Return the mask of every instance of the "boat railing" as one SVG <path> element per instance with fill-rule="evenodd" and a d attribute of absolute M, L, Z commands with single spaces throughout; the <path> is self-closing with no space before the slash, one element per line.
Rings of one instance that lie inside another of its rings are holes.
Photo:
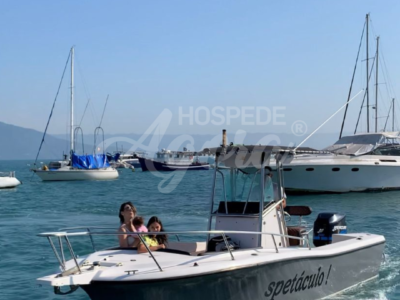
<path fill-rule="evenodd" d="M 15 171 L 10 171 L 12 172 L 0 172 L 0 177 L 10 177 L 15 178 Z"/>
<path fill-rule="evenodd" d="M 85 236 L 89 236 L 92 244 L 93 250 L 97 251 L 92 236 L 96 235 L 105 236 L 113 236 L 126 235 L 126 233 L 116 232 L 97 232 L 92 230 L 103 229 L 111 229 L 104 227 L 74 227 L 70 228 L 63 228 L 64 231 L 40 233 L 38 236 L 47 238 L 63 272 L 66 271 L 66 259 L 65 261 L 63 238 L 72 258 L 73 259 L 77 270 L 81 273 L 81 265 L 79 264 L 71 243 L 68 237 Z M 163 232 L 130 232 L 129 235 L 137 235 L 141 242 L 146 248 L 155 263 L 160 271 L 163 271 L 160 265 L 144 240 L 143 236 L 150 235 L 197 235 L 202 234 L 213 235 L 218 234 L 222 236 L 225 244 L 225 246 L 229 253 L 232 260 L 235 260 L 231 245 L 228 243 L 227 234 L 238 234 L 261 235 L 267 235 L 271 236 L 274 244 L 275 253 L 280 253 L 276 242 L 275 237 L 281 237 L 300 240 L 303 241 L 303 245 L 307 245 L 308 249 L 311 250 L 310 243 L 308 237 L 303 237 L 291 236 L 286 234 L 282 234 L 266 232 L 236 231 L 210 230 L 212 231 L 185 231 Z M 58 251 L 51 237 L 57 238 L 60 250 Z M 83 232 L 68 232 L 69 230 L 87 229 Z"/>

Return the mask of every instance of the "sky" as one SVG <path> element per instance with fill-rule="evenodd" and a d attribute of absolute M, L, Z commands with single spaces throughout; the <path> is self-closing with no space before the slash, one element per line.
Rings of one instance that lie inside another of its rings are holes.
<path fill-rule="evenodd" d="M 385 77 L 379 73 L 379 128 L 383 128 L 392 98 L 399 94 L 400 64 L 399 22 L 400 2 L 359 0 L 347 1 L 230 1 L 226 0 L 180 1 L 108 1 L 2 0 L 0 4 L 0 121 L 41 131 L 45 128 L 71 46 L 75 47 L 75 119 L 82 127 L 85 133 L 92 133 L 99 124 L 104 108 L 105 112 L 101 124 L 107 134 L 143 133 L 163 114 L 171 117 L 163 125 L 169 134 L 218 134 L 222 128 L 233 131 L 291 133 L 299 122 L 310 133 L 330 117 L 346 102 L 366 14 L 370 12 L 370 59 L 375 55 L 375 36 L 380 35 L 380 67 L 387 72 Z M 70 71 L 67 67 L 48 132 L 55 134 L 67 133 L 69 124 L 69 84 Z M 356 123 L 365 84 L 365 45 L 363 44 L 353 88 L 352 97 L 359 93 L 350 105 L 345 131 L 352 132 Z M 343 114 L 343 109 L 319 130 L 328 133 L 339 132 Z M 366 131 L 365 108 L 359 128 Z M 371 89 L 370 101 L 375 101 L 374 84 Z M 89 98 L 89 105 L 81 123 L 82 116 Z M 374 113 L 371 109 L 371 127 Z"/>

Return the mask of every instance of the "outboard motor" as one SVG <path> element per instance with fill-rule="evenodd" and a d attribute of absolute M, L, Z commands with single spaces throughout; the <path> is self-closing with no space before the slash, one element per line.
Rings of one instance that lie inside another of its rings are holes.
<path fill-rule="evenodd" d="M 313 239 L 314 245 L 317 247 L 332 243 L 332 234 L 343 234 L 347 233 L 347 228 L 346 223 L 345 216 L 337 213 L 320 213 L 314 223 L 314 227 L 313 232 L 314 230 Z"/>

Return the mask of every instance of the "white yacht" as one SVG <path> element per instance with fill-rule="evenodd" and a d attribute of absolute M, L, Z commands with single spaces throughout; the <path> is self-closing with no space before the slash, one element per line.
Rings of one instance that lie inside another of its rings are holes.
<path fill-rule="evenodd" d="M 85 180 L 107 180 L 119 178 L 118 171 L 110 165 L 105 154 L 98 154 L 93 151 L 93 155 L 77 155 L 74 151 L 75 147 L 75 138 L 78 132 L 82 128 L 78 127 L 74 128 L 74 48 L 71 48 L 70 53 L 71 70 L 70 107 L 70 158 L 68 161 L 66 155 L 64 155 L 64 160 L 51 162 L 48 166 L 46 165 L 31 170 L 44 181 L 62 181 Z M 102 130 L 101 127 L 96 127 L 95 134 L 100 130 Z M 44 141 L 44 136 L 39 151 Z M 44 134 L 46 134 L 47 126 Z"/>
<path fill-rule="evenodd" d="M 393 98 L 384 124 L 379 122 L 381 110 L 378 100 L 379 90 L 378 72 L 379 52 L 379 36 L 378 36 L 373 64 L 375 68 L 375 102 L 373 107 L 369 99 L 371 91 L 369 87 L 370 76 L 372 72 L 366 58 L 367 79 L 356 127 L 353 133 L 357 132 L 363 108 L 366 114 L 366 133 L 355 134 L 350 136 L 342 137 L 348 106 L 351 101 L 350 97 L 357 64 L 354 69 L 352 84 L 348 95 L 349 99 L 342 108 L 346 107 L 341 128 L 339 141 L 321 151 L 295 151 L 283 158 L 285 187 L 288 191 L 297 192 L 335 192 L 340 193 L 345 192 L 378 191 L 396 189 L 400 189 L 400 139 L 399 132 L 394 132 L 395 116 L 395 103 Z M 392 114 L 392 132 L 385 131 L 390 114 Z M 370 111 L 372 107 L 374 114 L 374 126 L 370 126 Z M 364 24 L 368 36 L 369 13 Z M 368 37 L 367 39 L 367 50 L 368 52 Z M 366 57 L 370 57 L 367 51 Z M 378 114 L 378 106 L 380 109 Z"/>
<path fill-rule="evenodd" d="M 13 188 L 21 184 L 21 183 L 15 176 L 15 172 L 0 172 L 0 189 L 11 188 Z"/>
<path fill-rule="evenodd" d="M 191 241 L 169 242 L 166 249 L 151 251 L 144 242 L 142 236 L 136 232 L 149 252 L 139 254 L 135 248 L 113 248 L 96 251 L 92 237 L 102 235 L 119 235 L 113 230 L 107 231 L 100 229 L 96 232 L 86 227 L 65 229 L 59 232 L 46 232 L 38 235 L 48 239 L 60 265 L 60 271 L 37 279 L 40 285 L 53 286 L 55 294 L 68 294 L 81 287 L 92 300 L 111 299 L 134 299 L 138 300 L 171 299 L 216 300 L 281 299 L 322 299 L 377 278 L 382 259 L 385 242 L 383 235 L 363 233 L 347 233 L 345 216 L 337 213 L 321 213 L 317 216 L 313 231 L 314 248 L 310 244 L 307 231 L 302 228 L 286 226 L 281 196 L 273 200 L 273 187 L 270 177 L 265 173 L 272 154 L 280 154 L 287 150 L 269 146 L 224 146 L 203 151 L 216 155 L 216 167 L 221 162 L 231 170 L 222 172 L 215 168 L 211 188 L 208 226 L 207 231 L 165 232 L 171 237 L 176 234 L 192 237 Z M 72 235 L 76 241 L 79 236 L 93 243 L 93 253 L 76 257 L 70 239 Z M 286 207 L 285 213 L 301 216 L 312 214 L 310 207 Z M 281 164 L 278 158 L 278 180 L 282 177 Z M 193 242 L 193 237 L 203 235 L 205 239 Z M 68 260 L 63 249 L 69 249 Z M 54 245 L 53 239 L 59 242 Z M 149 234 L 162 234 L 157 232 Z"/>
<path fill-rule="evenodd" d="M 378 133 L 360 134 L 343 137 L 334 144 L 320 151 L 306 151 L 309 153 L 303 153 L 299 152 L 286 154 L 283 159 L 283 166 L 285 187 L 287 191 L 298 192 L 343 192 L 376 191 L 395 189 L 400 189 L 400 139 L 399 132 L 382 132 Z"/>

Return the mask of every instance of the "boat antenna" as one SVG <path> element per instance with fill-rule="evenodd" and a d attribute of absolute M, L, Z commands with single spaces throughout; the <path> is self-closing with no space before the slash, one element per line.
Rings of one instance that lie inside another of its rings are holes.
<path fill-rule="evenodd" d="M 104 115 L 108 100 L 109 96 L 110 95 L 107 95 L 106 102 L 105 101 L 105 106 L 104 106 L 102 115 L 99 126 L 100 128 L 101 126 Z"/>
<path fill-rule="evenodd" d="M 227 136 L 226 129 L 223 129 L 222 132 L 222 149 L 221 153 L 224 154 L 226 153 L 227 143 Z"/>
<path fill-rule="evenodd" d="M 347 102 L 342 123 L 340 132 L 339 139 L 341 139 L 345 122 L 348 108 L 348 101 L 350 98 L 352 90 L 354 80 L 357 67 L 357 65 L 361 48 L 362 44 L 363 37 L 365 29 L 365 22 L 364 24 L 360 41 L 357 55 L 352 77 L 351 83 L 348 95 Z"/>
<path fill-rule="evenodd" d="M 64 77 L 68 64 L 71 54 L 71 52 L 70 51 L 64 68 L 60 82 L 58 87 L 51 111 L 49 118 L 46 125 L 45 130 L 43 134 L 42 140 L 39 147 L 38 153 L 37 153 L 34 165 L 36 165 L 38 157 L 40 153 L 42 146 L 44 142 L 48 127 L 54 110 L 56 101 L 58 97 L 59 93 L 62 83 Z"/>
<path fill-rule="evenodd" d="M 357 97 L 363 90 L 360 90 L 355 96 L 348 101 L 342 106 L 332 115 L 325 121 L 316 129 L 301 142 L 293 151 L 294 152 L 306 141 L 316 132 L 323 126 L 339 112 L 347 105 Z"/>
<path fill-rule="evenodd" d="M 221 146 L 225 148 L 227 144 L 227 140 L 226 129 L 223 129 L 222 134 L 222 144 Z"/>

